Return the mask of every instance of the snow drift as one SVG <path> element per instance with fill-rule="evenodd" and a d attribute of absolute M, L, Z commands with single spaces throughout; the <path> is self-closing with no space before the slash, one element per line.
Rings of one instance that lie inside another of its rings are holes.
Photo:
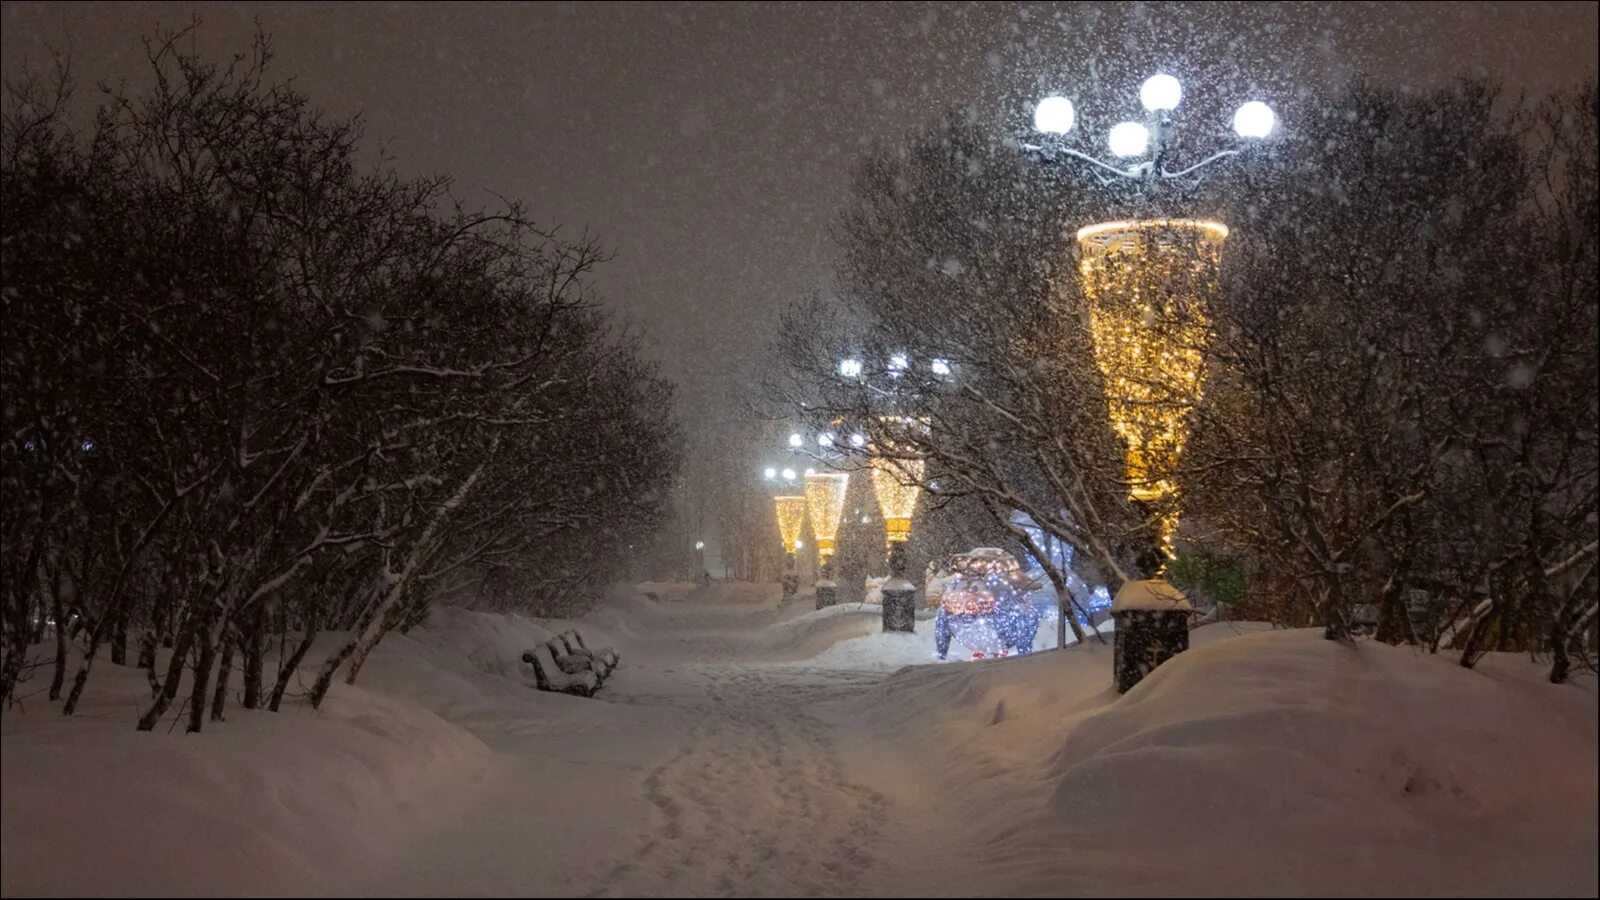
<path fill-rule="evenodd" d="M 1120 698 L 1110 689 L 1110 647 L 1094 644 L 1012 660 L 929 666 L 931 622 L 912 635 L 882 635 L 878 609 L 764 601 L 657 603 L 624 589 L 576 624 L 449 609 L 379 647 L 357 687 L 340 684 L 320 713 L 295 705 L 276 715 L 235 709 L 226 722 L 197 736 L 134 733 L 130 711 L 147 690 L 138 671 L 109 666 L 82 715 L 66 720 L 40 698 L 6 714 L 0 739 L 0 890 L 15 894 L 780 894 L 1522 894 L 1593 895 L 1596 890 L 1597 717 L 1593 679 L 1553 687 L 1526 658 L 1492 655 L 1477 672 L 1400 647 L 1330 644 L 1313 632 L 1213 624 L 1193 633 L 1193 646 Z M 522 648 L 570 625 L 622 652 L 624 663 L 597 700 L 534 692 L 514 665 Z"/>

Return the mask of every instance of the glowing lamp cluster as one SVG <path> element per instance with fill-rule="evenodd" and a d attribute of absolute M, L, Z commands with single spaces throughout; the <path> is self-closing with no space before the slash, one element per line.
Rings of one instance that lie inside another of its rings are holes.
<path fill-rule="evenodd" d="M 1182 83 L 1176 78 L 1166 73 L 1159 73 L 1147 79 L 1140 88 L 1140 102 L 1148 112 L 1159 114 L 1169 113 L 1177 108 L 1183 97 Z M 1040 132 L 1063 135 L 1071 131 L 1076 123 L 1075 109 L 1071 100 L 1062 96 L 1052 96 L 1042 99 L 1034 108 L 1034 128 Z M 1274 112 L 1265 103 L 1258 101 L 1249 101 L 1240 106 L 1233 116 L 1233 128 L 1241 138 L 1259 139 L 1269 136 L 1276 123 Z M 1148 145 L 1149 133 L 1143 125 L 1135 122 L 1123 122 L 1114 126 L 1109 133 L 1110 150 L 1117 156 L 1137 156 L 1143 154 Z"/>
<path fill-rule="evenodd" d="M 837 533 L 842 519 L 849 477 L 847 473 L 812 473 L 805 476 L 804 494 L 813 532 L 816 538 L 819 561 L 824 566 L 835 552 Z"/>
<path fill-rule="evenodd" d="M 1172 478 L 1187 435 L 1187 417 L 1202 392 L 1209 303 L 1217 292 L 1221 247 L 1229 231 L 1224 224 L 1205 220 L 1164 219 L 1102 223 L 1078 230 L 1080 273 L 1089 308 L 1095 361 L 1104 379 L 1109 417 L 1126 450 L 1126 474 L 1131 498 L 1161 504 L 1161 544 L 1168 552 L 1176 521 L 1176 487 Z"/>

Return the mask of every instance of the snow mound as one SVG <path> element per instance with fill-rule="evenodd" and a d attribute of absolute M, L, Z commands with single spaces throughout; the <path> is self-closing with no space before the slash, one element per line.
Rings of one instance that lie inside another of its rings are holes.
<path fill-rule="evenodd" d="M 338 684 L 318 713 L 292 700 L 278 713 L 230 708 L 225 723 L 211 723 L 201 735 L 185 735 L 181 724 L 172 732 L 136 733 L 129 713 L 149 697 L 139 670 L 101 664 L 81 715 L 68 719 L 49 707 L 24 717 L 8 716 L 0 765 L 0 838 L 4 895 L 153 895 L 231 896 L 241 893 L 317 895 L 326 891 L 327 872 L 342 871 L 358 878 L 387 853 L 386 840 L 421 809 L 448 810 L 458 786 L 483 777 L 492 755 L 479 739 L 418 705 L 358 686 Z"/>
<path fill-rule="evenodd" d="M 653 597 L 656 602 L 665 603 L 734 604 L 776 604 L 781 598 L 781 585 L 775 582 L 713 582 L 709 584 L 694 582 L 647 582 L 636 584 L 635 589 L 646 598 Z"/>
<path fill-rule="evenodd" d="M 1172 659 L 1121 698 L 1110 688 L 1110 648 L 1092 645 L 1020 660 L 902 671 L 852 706 L 880 734 L 938 749 L 923 756 L 930 780 L 949 791 L 941 802 L 970 812 L 940 844 L 965 837 L 973 857 L 1007 861 L 989 887 L 1000 894 L 1304 894 L 1312 884 L 1338 894 L 1502 894 L 1593 895 L 1597 881 L 1597 743 L 1594 684 L 1555 687 L 1540 681 L 1541 670 L 1513 654 L 1495 655 L 1473 672 L 1450 659 L 1370 642 L 1351 646 L 1322 640 L 1319 629 L 1235 634 L 1227 623 L 1198 629 L 1192 649 Z"/>
<path fill-rule="evenodd" d="M 659 602 L 677 602 L 683 600 L 692 593 L 700 589 L 701 585 L 695 582 L 663 582 L 648 581 L 639 583 L 635 586 L 638 592 L 647 598 Z"/>

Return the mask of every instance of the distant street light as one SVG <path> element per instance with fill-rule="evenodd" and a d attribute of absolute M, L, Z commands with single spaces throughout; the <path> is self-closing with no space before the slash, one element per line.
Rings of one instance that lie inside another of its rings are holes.
<path fill-rule="evenodd" d="M 806 498 L 801 495 L 785 495 L 774 498 L 777 519 L 785 556 L 785 562 L 781 581 L 783 598 L 787 599 L 795 594 L 798 588 L 797 553 L 801 546 L 800 536 L 806 515 Z"/>
<path fill-rule="evenodd" d="M 819 566 L 818 578 L 816 582 L 816 605 L 818 609 L 837 603 L 837 584 L 833 580 L 832 558 L 835 552 L 835 541 L 843 513 L 849 477 L 847 473 L 807 473 L 804 490 L 812 530 L 816 538 Z"/>

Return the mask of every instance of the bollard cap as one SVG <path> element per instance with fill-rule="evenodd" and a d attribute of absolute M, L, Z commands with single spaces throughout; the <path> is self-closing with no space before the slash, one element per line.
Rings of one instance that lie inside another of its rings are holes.
<path fill-rule="evenodd" d="M 1112 607 L 1112 613 L 1128 610 L 1157 610 L 1192 611 L 1193 607 L 1182 592 L 1162 578 L 1127 582 L 1117 591 Z"/>

